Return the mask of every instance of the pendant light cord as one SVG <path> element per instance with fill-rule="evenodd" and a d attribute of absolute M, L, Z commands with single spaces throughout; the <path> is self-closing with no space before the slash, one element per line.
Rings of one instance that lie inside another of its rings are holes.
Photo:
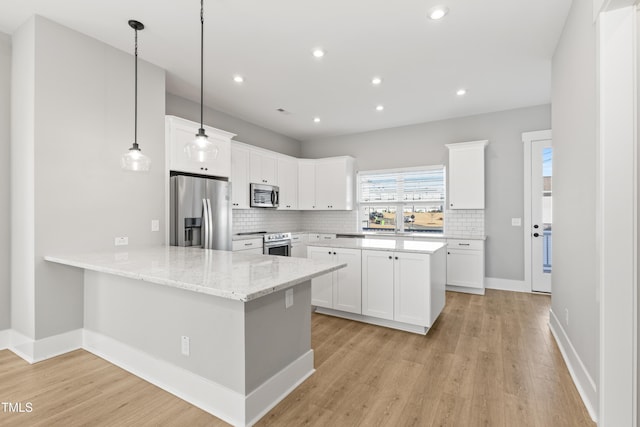
<path fill-rule="evenodd" d="M 136 27 L 135 32 L 135 47 L 134 51 L 135 61 L 135 84 L 134 107 L 134 146 L 137 150 L 138 146 L 137 141 L 137 124 L 138 102 L 138 31 Z"/>
<path fill-rule="evenodd" d="M 201 19 L 201 101 L 200 105 L 201 125 L 201 129 L 203 129 L 203 90 L 204 92 L 203 85 L 203 62 L 204 50 L 203 46 L 204 42 L 204 27 L 203 4 L 203 0 L 201 0 L 200 21 Z"/>

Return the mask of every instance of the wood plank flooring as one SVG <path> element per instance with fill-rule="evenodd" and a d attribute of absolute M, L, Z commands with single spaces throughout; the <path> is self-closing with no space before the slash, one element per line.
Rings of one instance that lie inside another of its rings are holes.
<path fill-rule="evenodd" d="M 312 316 L 312 346 L 315 351 L 316 373 L 258 422 L 258 426 L 537 426 L 595 426 L 584 407 L 547 325 L 550 300 L 548 296 L 488 290 L 485 297 L 447 292 L 447 306 L 427 337 L 321 315 Z M 0 352 L 0 402 L 32 402 L 32 413 L 8 413 L 0 405 L 0 426 L 137 426 L 156 425 L 179 426 L 227 426 L 224 422 L 81 349 L 31 366 L 7 350 Z"/>

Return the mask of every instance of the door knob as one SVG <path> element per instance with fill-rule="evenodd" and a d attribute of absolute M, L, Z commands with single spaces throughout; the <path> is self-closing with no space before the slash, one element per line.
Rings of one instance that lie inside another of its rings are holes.
<path fill-rule="evenodd" d="M 536 224 L 534 225 L 533 226 L 534 229 L 538 229 L 539 227 L 540 226 Z"/>
<path fill-rule="evenodd" d="M 535 232 L 537 233 L 533 233 L 533 237 L 539 237 L 539 233 Z"/>

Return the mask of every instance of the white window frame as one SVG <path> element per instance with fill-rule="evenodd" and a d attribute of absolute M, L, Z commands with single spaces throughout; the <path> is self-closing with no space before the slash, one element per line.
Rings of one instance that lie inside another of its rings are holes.
<path fill-rule="evenodd" d="M 357 229 L 362 232 L 362 219 L 360 217 L 362 206 L 383 205 L 396 208 L 396 223 L 394 233 L 401 233 L 405 232 L 404 225 L 404 208 L 408 206 L 415 207 L 430 207 L 438 205 L 442 205 L 443 210 L 444 222 L 446 225 L 446 199 L 447 195 L 446 186 L 446 165 L 430 165 L 424 166 L 401 168 L 358 171 L 356 180 L 357 186 L 357 202 L 358 214 L 356 219 L 357 223 Z M 428 201 L 405 201 L 401 200 L 389 201 L 377 200 L 379 201 L 362 201 L 361 194 L 361 177 L 366 175 L 401 173 L 421 171 L 429 171 L 431 170 L 441 170 L 443 175 L 443 200 L 430 202 Z M 380 229 L 381 232 L 391 232 L 391 230 Z M 444 233 L 444 224 L 441 232 Z M 410 230 L 417 232 L 421 231 Z M 430 232 L 423 232 L 426 234 Z"/>

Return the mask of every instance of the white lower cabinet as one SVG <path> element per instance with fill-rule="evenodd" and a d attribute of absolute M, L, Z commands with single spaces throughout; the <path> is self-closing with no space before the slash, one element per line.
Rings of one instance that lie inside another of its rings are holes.
<path fill-rule="evenodd" d="M 255 239 L 236 240 L 232 241 L 232 252 L 241 252 L 247 254 L 263 254 L 263 238 L 253 238 Z"/>
<path fill-rule="evenodd" d="M 358 314 L 362 313 L 361 294 L 361 251 L 356 249 L 315 247 L 307 247 L 307 258 L 348 264 L 346 268 L 312 279 L 312 305 Z"/>
<path fill-rule="evenodd" d="M 416 253 L 362 250 L 362 310 L 365 315 L 417 325 L 430 326 L 430 306 L 431 302 L 430 287 L 430 270 L 429 255 Z"/>
<path fill-rule="evenodd" d="M 394 271 L 393 252 L 362 250 L 362 314 L 370 316 L 389 320 L 393 320 L 394 316 Z"/>
<path fill-rule="evenodd" d="M 484 289 L 484 242 L 479 240 L 448 239 L 447 252 L 447 285 L 471 288 Z"/>
<path fill-rule="evenodd" d="M 297 234 L 292 234 L 291 257 L 306 258 L 307 256 L 307 245 L 306 247 L 307 239 L 307 235 L 302 233 Z"/>

